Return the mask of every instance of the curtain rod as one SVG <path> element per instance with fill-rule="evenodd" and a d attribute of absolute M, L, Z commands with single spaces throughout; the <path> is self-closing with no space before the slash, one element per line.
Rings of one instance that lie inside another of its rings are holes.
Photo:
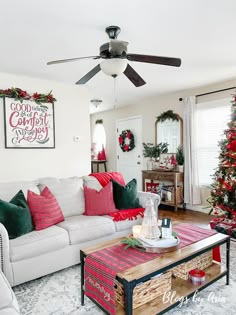
<path fill-rule="evenodd" d="M 201 94 L 196 95 L 196 97 L 199 97 L 207 95 L 216 93 L 225 91 L 233 89 L 236 89 L 236 87 L 229 87 L 231 88 L 220 89 L 222 90 L 217 90 Z M 179 98 L 179 101 L 182 101 L 183 99 L 184 98 Z"/>

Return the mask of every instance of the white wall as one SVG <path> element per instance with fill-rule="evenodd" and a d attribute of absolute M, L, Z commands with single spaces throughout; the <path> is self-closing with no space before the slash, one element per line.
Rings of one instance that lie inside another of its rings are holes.
<path fill-rule="evenodd" d="M 0 89 L 4 89 L 14 87 L 18 87 L 26 91 L 30 94 L 36 92 L 46 94 L 52 90 L 53 95 L 57 100 L 54 105 L 55 113 L 55 139 L 56 149 L 6 149 L 4 143 L 4 134 L 3 111 L 2 100 L 0 99 L 1 108 L 0 111 L 0 181 L 31 180 L 39 177 L 50 176 L 60 177 L 79 176 L 90 173 L 90 130 L 89 107 L 89 97 L 86 89 L 82 87 L 66 85 L 52 81 L 43 80 L 27 77 L 0 73 Z M 78 136 L 80 141 L 74 143 L 73 136 Z"/>

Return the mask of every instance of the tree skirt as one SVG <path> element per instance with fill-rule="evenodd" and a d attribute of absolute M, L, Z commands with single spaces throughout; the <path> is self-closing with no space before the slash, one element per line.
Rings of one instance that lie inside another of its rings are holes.
<path fill-rule="evenodd" d="M 91 301 L 85 297 L 85 306 L 80 306 L 80 267 L 78 265 L 32 281 L 13 288 L 17 298 L 21 311 L 21 315 L 62 315 L 66 314 L 75 315 L 98 315 L 105 314 Z M 172 315 L 214 315 L 218 314 L 225 315 L 236 315 L 236 309 L 235 297 L 236 287 L 236 242 L 231 242 L 231 263 L 230 286 L 225 286 L 225 277 L 213 284 L 196 295 L 195 300 L 191 299 L 180 307 L 178 306 L 165 314 Z M 222 259 L 225 260 L 225 251 L 222 251 Z"/>

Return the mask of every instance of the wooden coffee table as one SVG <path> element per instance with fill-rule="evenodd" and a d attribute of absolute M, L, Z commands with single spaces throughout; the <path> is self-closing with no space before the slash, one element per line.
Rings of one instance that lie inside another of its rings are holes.
<path fill-rule="evenodd" d="M 230 237 L 219 233 L 208 237 L 203 240 L 199 241 L 170 253 L 166 253 L 152 260 L 128 269 L 118 273 L 116 277 L 119 282 L 123 284 L 125 293 L 125 309 L 118 303 L 116 303 L 116 314 L 121 315 L 134 315 L 146 315 L 163 314 L 180 303 L 177 299 L 173 301 L 166 301 L 163 304 L 163 297 L 161 296 L 133 310 L 132 308 L 133 302 L 133 291 L 136 285 L 142 282 L 144 282 L 155 276 L 192 259 L 212 249 L 221 245 L 226 244 L 226 266 L 223 268 L 220 264 L 215 262 L 209 267 L 205 269 L 206 275 L 206 281 L 200 285 L 193 285 L 187 280 L 176 278 L 172 278 L 172 290 L 175 295 L 176 296 L 189 298 L 194 295 L 196 290 L 200 291 L 207 287 L 224 276 L 226 276 L 226 284 L 229 284 Z M 98 250 L 118 244 L 122 238 L 120 238 L 115 240 L 109 241 L 80 251 L 81 261 L 81 305 L 84 305 L 84 264 L 86 256 Z M 90 298 L 95 303 L 106 313 L 108 314 L 97 302 Z"/>

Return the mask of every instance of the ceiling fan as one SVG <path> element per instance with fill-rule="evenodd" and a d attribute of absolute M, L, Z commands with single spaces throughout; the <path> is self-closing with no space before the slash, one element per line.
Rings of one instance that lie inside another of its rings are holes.
<path fill-rule="evenodd" d="M 120 27 L 116 26 L 108 26 L 105 30 L 109 37 L 110 41 L 100 46 L 100 52 L 99 56 L 92 56 L 50 61 L 46 64 L 49 65 L 70 62 L 77 61 L 83 59 L 104 59 L 101 63 L 96 66 L 80 79 L 76 84 L 85 84 L 101 70 L 105 73 L 114 77 L 122 73 L 137 87 L 147 84 L 138 73 L 129 65 L 127 60 L 131 61 L 148 63 L 179 67 L 181 64 L 181 59 L 179 58 L 168 57 L 137 54 L 127 53 L 128 42 L 116 39 L 120 31 Z"/>

